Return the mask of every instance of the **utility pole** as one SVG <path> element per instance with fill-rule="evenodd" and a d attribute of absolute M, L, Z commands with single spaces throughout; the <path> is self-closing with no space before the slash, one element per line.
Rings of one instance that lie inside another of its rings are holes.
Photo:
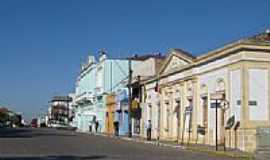
<path fill-rule="evenodd" d="M 178 106 L 177 111 L 177 143 L 179 143 L 180 135 L 180 125 L 181 111 L 180 101 L 178 101 L 177 104 L 178 105 L 177 108 Z"/>
<path fill-rule="evenodd" d="M 215 148 L 216 146 L 216 151 L 218 151 L 218 100 L 216 100 L 215 108 L 215 112 L 216 122 L 215 121 L 216 125 L 216 132 L 215 136 L 216 142 L 215 141 L 216 145 Z"/>
<path fill-rule="evenodd" d="M 128 130 L 129 128 L 128 135 L 130 137 L 132 137 L 132 131 L 131 116 L 132 100 L 131 84 L 132 82 L 132 74 L 131 61 L 132 63 L 131 58 L 129 58 L 128 61 L 129 72 L 128 87 L 129 104 L 128 113 L 129 111 L 128 120 Z"/>

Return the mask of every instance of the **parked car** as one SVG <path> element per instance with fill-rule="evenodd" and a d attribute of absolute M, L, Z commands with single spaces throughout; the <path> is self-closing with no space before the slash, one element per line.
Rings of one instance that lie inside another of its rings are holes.
<path fill-rule="evenodd" d="M 38 126 L 38 121 L 35 117 L 33 120 L 32 118 L 31 125 L 32 128 L 37 128 Z"/>
<path fill-rule="evenodd" d="M 67 130 L 76 130 L 76 127 L 74 127 L 70 125 L 63 123 L 52 123 L 51 122 L 50 127 L 58 129 Z"/>

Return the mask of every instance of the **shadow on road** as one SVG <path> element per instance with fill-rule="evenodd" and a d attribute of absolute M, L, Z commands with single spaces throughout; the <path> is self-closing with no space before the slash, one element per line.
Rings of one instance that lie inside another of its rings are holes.
<path fill-rule="evenodd" d="M 0 129 L 0 138 L 32 138 L 42 136 L 57 136 L 66 137 L 75 136 L 77 135 L 70 134 L 66 134 L 55 132 L 45 132 L 38 130 L 26 128 L 4 128 Z"/>
<path fill-rule="evenodd" d="M 101 155 L 85 156 L 70 156 L 66 155 L 68 156 L 46 156 L 32 157 L 28 156 L 30 157 L 1 157 L 0 155 L 0 159 L 3 160 L 94 160 L 103 159 L 107 158 L 107 156 Z"/>
<path fill-rule="evenodd" d="M 26 138 L 28 137 L 30 132 L 32 132 L 31 130 L 23 129 L 15 129 L 7 128 L 3 128 L 1 129 L 0 130 L 0 138 Z"/>

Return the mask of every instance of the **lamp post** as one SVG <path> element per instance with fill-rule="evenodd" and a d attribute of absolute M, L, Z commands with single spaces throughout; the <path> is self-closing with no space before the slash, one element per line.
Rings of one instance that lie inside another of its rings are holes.
<path fill-rule="evenodd" d="M 161 96 L 159 84 L 160 79 L 160 75 L 158 72 L 157 76 L 157 80 L 156 84 L 157 82 L 155 89 L 157 97 L 158 103 L 157 101 L 158 111 L 158 129 L 157 142 L 158 147 L 160 143 L 160 141 L 159 143 L 160 139 L 160 135 L 161 121 L 161 99 L 160 101 Z"/>

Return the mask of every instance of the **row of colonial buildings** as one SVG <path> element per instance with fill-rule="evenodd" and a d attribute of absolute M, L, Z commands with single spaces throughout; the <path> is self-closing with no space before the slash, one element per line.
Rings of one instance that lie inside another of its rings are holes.
<path fill-rule="evenodd" d="M 181 143 L 194 143 L 210 145 L 222 145 L 231 148 L 236 148 L 245 151 L 255 151 L 258 142 L 256 136 L 259 128 L 270 128 L 270 32 L 265 32 L 258 35 L 240 40 L 199 56 L 195 56 L 180 49 L 172 49 L 164 56 L 159 53 L 133 57 L 125 59 L 114 59 L 107 56 L 105 52 L 100 52 L 98 60 L 90 55 L 85 63 L 81 65 L 81 70 L 76 82 L 75 90 L 72 105 L 75 110 L 75 115 L 73 123 L 79 131 L 88 132 L 90 127 L 98 123 L 98 132 L 109 134 L 127 135 L 130 127 L 133 135 L 146 137 L 146 124 L 151 119 L 152 127 L 152 139 L 177 141 Z"/>

